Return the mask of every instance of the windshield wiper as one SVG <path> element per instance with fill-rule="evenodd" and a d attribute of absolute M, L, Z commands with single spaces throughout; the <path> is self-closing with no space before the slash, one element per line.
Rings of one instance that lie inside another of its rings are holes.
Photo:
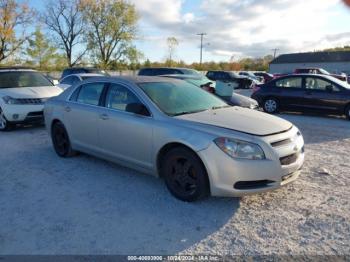
<path fill-rule="evenodd" d="M 209 109 L 200 109 L 202 110 L 187 111 L 179 112 L 181 113 L 172 114 L 172 116 L 178 116 L 182 115 L 191 114 L 207 111 Z"/>
<path fill-rule="evenodd" d="M 225 105 L 223 106 L 214 106 L 210 109 L 214 110 L 218 109 L 232 107 L 229 105 Z"/>

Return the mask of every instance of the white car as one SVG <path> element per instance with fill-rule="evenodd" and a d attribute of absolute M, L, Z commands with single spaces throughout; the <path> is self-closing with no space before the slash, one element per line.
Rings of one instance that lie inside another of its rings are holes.
<path fill-rule="evenodd" d="M 28 123 L 43 122 L 43 109 L 45 101 L 49 98 L 59 95 L 62 91 L 62 89 L 53 85 L 44 75 L 34 70 L 17 68 L 0 68 L 0 131 L 6 131 L 11 129 L 17 124 Z"/>
<path fill-rule="evenodd" d="M 65 77 L 60 80 L 58 85 L 56 85 L 64 90 L 75 84 L 87 79 L 94 77 L 102 77 L 105 75 L 93 73 L 82 73 L 80 74 L 72 74 Z"/>

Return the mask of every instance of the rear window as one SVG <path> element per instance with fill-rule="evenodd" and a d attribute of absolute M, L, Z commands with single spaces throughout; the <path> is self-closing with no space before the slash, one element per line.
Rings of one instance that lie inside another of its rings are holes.
<path fill-rule="evenodd" d="M 53 85 L 45 76 L 38 72 L 26 71 L 19 72 L 17 71 L 12 71 L 8 72 L 0 72 L 0 89 L 9 88 L 19 88 L 32 87 L 49 86 L 53 86 Z"/>

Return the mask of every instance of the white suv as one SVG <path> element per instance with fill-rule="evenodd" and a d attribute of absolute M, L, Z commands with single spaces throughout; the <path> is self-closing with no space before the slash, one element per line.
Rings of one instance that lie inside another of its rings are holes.
<path fill-rule="evenodd" d="M 59 95 L 62 91 L 62 89 L 53 85 L 44 75 L 34 70 L 19 68 L 0 68 L 0 131 L 5 131 L 9 130 L 17 124 L 26 123 L 43 122 L 43 107 L 46 100 L 51 97 Z"/>

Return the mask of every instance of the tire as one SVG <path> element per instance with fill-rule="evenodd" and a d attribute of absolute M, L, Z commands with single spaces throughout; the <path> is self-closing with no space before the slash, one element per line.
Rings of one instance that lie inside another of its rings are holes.
<path fill-rule="evenodd" d="M 13 129 L 14 127 L 15 126 L 8 121 L 3 113 L 2 109 L 0 107 L 0 131 L 9 131 Z"/>
<path fill-rule="evenodd" d="M 209 182 L 206 170 L 203 164 L 197 155 L 188 149 L 182 147 L 178 147 L 167 152 L 163 159 L 161 167 L 161 175 L 164 177 L 166 185 L 171 194 L 178 199 L 188 202 L 192 202 L 205 197 L 209 195 Z"/>
<path fill-rule="evenodd" d="M 350 105 L 348 105 L 345 110 L 345 114 L 348 120 L 350 120 Z"/>
<path fill-rule="evenodd" d="M 262 106 L 263 106 L 263 110 L 267 113 L 274 114 L 278 112 L 279 110 L 279 104 L 278 100 L 272 97 L 265 99 Z"/>
<path fill-rule="evenodd" d="M 64 158 L 73 156 L 77 153 L 72 149 L 68 134 L 64 126 L 61 122 L 57 122 L 52 126 L 51 135 L 52 141 L 55 151 L 57 155 Z"/>

